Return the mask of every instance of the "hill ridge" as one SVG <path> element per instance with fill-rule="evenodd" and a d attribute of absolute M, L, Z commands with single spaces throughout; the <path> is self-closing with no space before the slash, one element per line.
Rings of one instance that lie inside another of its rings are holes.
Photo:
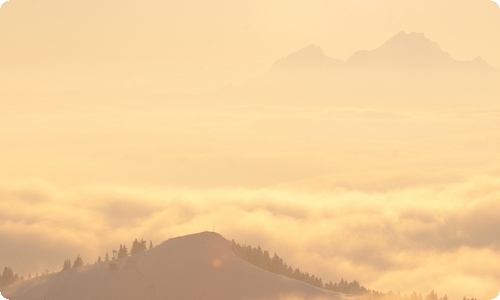
<path fill-rule="evenodd" d="M 344 295 L 315 287 L 308 284 L 271 273 L 256 267 L 238 257 L 231 249 L 228 241 L 219 234 L 212 232 L 203 232 L 169 239 L 148 251 L 109 262 L 104 262 L 60 272 L 29 280 L 20 281 L 6 287 L 3 291 L 8 299 L 37 300 L 41 298 L 67 300 L 93 299 L 97 300 L 120 299 L 124 300 L 141 299 L 182 299 L 186 300 L 209 299 L 219 300 L 250 299 L 276 299 L 283 295 L 290 295 L 299 299 L 321 297 L 325 299 L 344 299 Z"/>

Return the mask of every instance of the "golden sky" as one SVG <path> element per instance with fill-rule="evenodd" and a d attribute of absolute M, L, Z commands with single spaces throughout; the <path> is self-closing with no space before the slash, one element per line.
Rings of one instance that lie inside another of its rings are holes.
<path fill-rule="evenodd" d="M 354 279 L 374 290 L 447 294 L 450 300 L 466 297 L 492 299 L 500 287 L 500 262 L 498 237 L 500 206 L 500 118 L 498 70 L 414 69 L 402 75 L 397 68 L 362 75 L 355 69 L 322 73 L 305 67 L 286 74 L 271 71 L 274 62 L 311 44 L 320 46 L 325 56 L 346 62 L 356 51 L 376 49 L 401 31 L 422 33 L 456 61 L 472 61 L 478 56 L 493 67 L 500 68 L 500 8 L 491 0 L 389 0 L 245 1 L 213 0 L 125 1 L 107 0 L 9 0 L 0 9 L 0 262 L 22 274 L 62 269 L 63 260 L 81 255 L 87 263 L 138 237 L 159 243 L 170 237 L 214 228 L 226 237 L 274 251 L 291 264 L 329 280 Z"/>

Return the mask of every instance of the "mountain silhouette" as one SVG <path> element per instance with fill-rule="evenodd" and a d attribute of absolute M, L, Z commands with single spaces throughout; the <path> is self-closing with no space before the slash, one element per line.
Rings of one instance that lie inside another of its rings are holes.
<path fill-rule="evenodd" d="M 439 44 L 427 38 L 424 33 L 420 33 L 412 32 L 408 33 L 401 31 L 376 48 L 371 50 L 361 50 L 356 52 L 346 61 L 338 60 L 327 56 L 319 46 L 310 45 L 275 61 L 271 70 L 285 70 L 289 71 L 311 69 L 328 69 L 331 71 L 338 69 L 345 70 L 349 68 L 355 67 L 359 69 L 384 68 L 394 68 L 400 71 L 401 70 L 418 68 L 422 69 L 429 68 L 444 68 L 473 66 L 488 69 L 494 69 L 479 57 L 471 61 L 461 61 L 453 59 L 449 53 L 442 50 Z"/>
<path fill-rule="evenodd" d="M 326 56 L 321 48 L 312 44 L 295 52 L 282 59 L 278 59 L 273 65 L 271 69 L 283 71 L 288 71 L 295 68 L 319 70 L 317 69 L 326 69 L 338 66 L 342 61 L 334 59 L 333 58 Z"/>
<path fill-rule="evenodd" d="M 423 33 L 406 33 L 402 31 L 391 38 L 378 48 L 370 51 L 358 51 L 349 58 L 348 63 L 352 65 L 364 67 L 396 67 L 400 68 L 417 67 L 422 68 L 426 67 L 447 66 L 454 62 L 449 53 L 442 51 L 438 44 L 426 38 Z"/>
<path fill-rule="evenodd" d="M 142 299 L 181 299 L 185 300 L 206 299 L 222 300 L 249 299 L 312 299 L 353 299 L 342 294 L 320 289 L 307 284 L 262 270 L 244 261 L 231 250 L 229 242 L 220 235 L 211 231 L 170 239 L 151 250 L 111 262 L 105 262 L 18 282 L 6 287 L 3 292 L 7 298 L 29 300 L 41 299 L 68 300 L 90 299 L 99 300 L 119 299 L 123 300 Z"/>
<path fill-rule="evenodd" d="M 424 33 L 412 33 L 399 32 L 374 50 L 356 52 L 346 61 L 336 60 L 326 55 L 319 46 L 310 45 L 276 61 L 266 74 L 244 84 L 238 88 L 233 88 L 223 96 L 231 100 L 236 99 L 262 104 L 310 106 L 351 106 L 379 108 L 417 109 L 442 109 L 498 106 L 500 73 L 479 57 L 470 61 L 462 61 L 454 59 L 435 42 L 425 37 Z"/>

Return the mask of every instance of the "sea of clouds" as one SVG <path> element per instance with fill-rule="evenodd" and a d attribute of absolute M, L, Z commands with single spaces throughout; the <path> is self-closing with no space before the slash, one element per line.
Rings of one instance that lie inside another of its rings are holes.
<path fill-rule="evenodd" d="M 214 229 L 229 238 L 276 252 L 290 264 L 321 276 L 324 280 L 355 279 L 372 289 L 409 292 L 413 290 L 427 292 L 433 289 L 439 294 L 457 297 L 467 295 L 484 297 L 495 292 L 498 287 L 500 260 L 498 253 L 500 243 L 496 237 L 500 222 L 497 217 L 500 213 L 500 176 L 476 176 L 464 181 L 456 182 L 437 188 L 429 187 L 411 188 L 382 192 L 368 192 L 342 189 L 326 192 L 299 191 L 285 188 L 265 189 L 176 189 L 132 188 L 120 186 L 84 186 L 76 188 L 63 188 L 40 182 L 1 183 L 0 188 L 0 231 L 3 246 L 0 252 L 3 264 L 7 263 L 23 275 L 29 272 L 58 271 L 66 258 L 74 259 L 78 254 L 91 263 L 122 244 L 129 244 L 135 238 L 144 238 L 158 244 L 170 237 Z"/>

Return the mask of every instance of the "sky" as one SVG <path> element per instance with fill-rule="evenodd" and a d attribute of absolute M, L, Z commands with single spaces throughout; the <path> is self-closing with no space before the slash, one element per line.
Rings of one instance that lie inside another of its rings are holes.
<path fill-rule="evenodd" d="M 0 6 L 4 3 L 8 1 L 9 0 L 0 0 Z M 491 0 L 494 2 L 498 4 L 499 4 L 499 1 L 495 1 Z"/>
<path fill-rule="evenodd" d="M 497 241 L 500 185 L 500 114 L 497 70 L 500 66 L 500 9 L 489 0 L 349 1 L 324 0 L 190 1 L 124 1 L 11 0 L 0 8 L 0 38 L 3 42 L 0 66 L 0 267 L 9 266 L 21 275 L 60 270 L 65 259 L 74 259 L 78 254 L 90 263 L 139 237 L 159 243 L 173 236 L 214 229 L 224 237 L 277 252 L 286 262 L 330 281 L 355 280 L 373 290 L 447 294 L 450 300 L 466 297 L 493 299 L 500 285 L 500 245 Z M 319 69 L 308 65 L 317 61 L 344 62 L 357 53 L 361 66 L 371 58 L 400 63 L 407 59 L 394 48 L 413 42 L 411 49 L 430 52 L 438 63 L 401 73 L 402 66 L 388 70 L 377 67 L 361 72 L 347 62 L 342 72 Z M 298 70 L 291 60 L 282 60 L 290 69 L 283 73 L 273 67 L 277 60 L 297 57 L 292 54 L 311 44 L 319 47 Z M 385 43 L 400 32 L 408 33 L 409 40 L 400 45 L 397 40 L 388 47 Z M 478 57 L 491 67 L 484 67 Z"/>

